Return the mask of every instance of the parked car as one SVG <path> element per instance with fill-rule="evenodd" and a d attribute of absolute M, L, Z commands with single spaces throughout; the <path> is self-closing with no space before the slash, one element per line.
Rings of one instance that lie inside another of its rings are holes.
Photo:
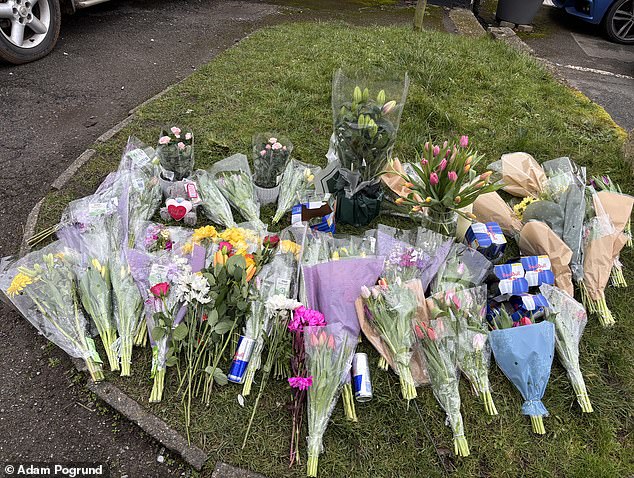
<path fill-rule="evenodd" d="M 592 24 L 601 24 L 605 30 L 608 37 L 613 41 L 626 44 L 634 44 L 634 0 L 553 0 L 554 5 L 565 10 L 566 12 Z"/>
<path fill-rule="evenodd" d="M 54 48 L 59 35 L 62 11 L 73 12 L 77 9 L 83 8 L 102 3 L 108 0 L 0 0 L 0 58 L 14 64 L 21 64 L 36 60 L 46 55 Z"/>

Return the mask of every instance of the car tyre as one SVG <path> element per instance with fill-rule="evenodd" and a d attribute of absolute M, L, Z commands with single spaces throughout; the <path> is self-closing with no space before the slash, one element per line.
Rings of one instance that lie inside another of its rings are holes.
<path fill-rule="evenodd" d="M 61 25 L 61 13 L 59 0 L 0 0 L 0 58 L 10 63 L 21 64 L 37 60 L 47 55 L 54 47 L 58 39 Z"/>
<path fill-rule="evenodd" d="M 609 39 L 615 42 L 626 44 L 634 44 L 634 0 L 616 0 L 611 6 L 605 15 L 603 22 L 605 31 Z"/>

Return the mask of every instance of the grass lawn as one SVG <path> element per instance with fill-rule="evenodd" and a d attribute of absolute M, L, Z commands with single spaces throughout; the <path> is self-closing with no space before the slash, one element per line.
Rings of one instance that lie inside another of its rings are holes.
<path fill-rule="evenodd" d="M 144 107 L 132 124 L 110 141 L 96 146 L 98 157 L 80 171 L 64 190 L 49 194 L 41 216 L 40 228 L 55 222 L 68 200 L 91 193 L 108 172 L 115 169 L 128 133 L 154 144 L 163 123 L 186 124 L 195 131 L 197 165 L 202 168 L 234 152 L 249 153 L 252 134 L 269 130 L 287 133 L 295 145 L 294 156 L 302 161 L 323 164 L 331 130 L 330 89 L 331 73 L 339 67 L 362 70 L 373 76 L 409 72 L 411 83 L 395 153 L 408 160 L 428 134 L 440 139 L 449 135 L 466 134 L 492 161 L 505 152 L 523 150 L 543 161 L 565 155 L 588 167 L 590 173 L 607 173 L 627 191 L 634 191 L 634 181 L 624 164 L 621 150 L 625 135 L 603 110 L 581 95 L 559 84 L 534 61 L 488 39 L 477 40 L 440 33 L 414 34 L 410 28 L 352 27 L 346 24 L 308 24 L 282 25 L 257 32 L 212 61 L 160 99 Z M 529 419 L 520 414 L 521 397 L 495 366 L 491 369 L 492 394 L 501 415 L 488 418 L 463 379 L 461 386 L 466 433 L 473 454 L 465 459 L 453 458 L 450 429 L 429 388 L 419 389 L 420 395 L 408 409 L 400 397 L 397 376 L 372 369 L 376 398 L 358 407 L 359 423 L 347 423 L 338 404 L 324 439 L 325 452 L 320 459 L 320 476 L 327 477 L 475 477 L 625 477 L 634 474 L 633 439 L 634 401 L 632 294 L 628 290 L 608 290 L 608 300 L 618 324 L 607 331 L 592 317 L 582 343 L 581 364 L 595 412 L 586 417 L 581 414 L 563 368 L 556 361 L 544 401 L 552 416 L 544 421 L 548 433 L 543 437 L 532 436 Z M 287 460 L 291 422 L 286 406 L 291 395 L 284 383 L 273 383 L 263 398 L 247 449 L 239 450 L 253 398 L 242 409 L 236 399 L 240 387 L 218 388 L 210 408 L 196 404 L 192 412 L 194 442 L 210 453 L 209 469 L 217 459 L 273 477 L 301 477 L 306 473 L 303 465 L 289 470 Z M 109 378 L 144 405 L 150 392 L 148 351 L 138 351 L 131 379 Z M 150 410 L 183 432 L 179 402 L 174 396 L 174 383 L 168 380 L 163 403 L 148 406 Z M 623 255 L 627 279 L 634 282 L 634 256 L 627 250 Z M 263 210 L 265 221 L 273 210 Z M 365 343 L 360 347 L 376 356 Z"/>

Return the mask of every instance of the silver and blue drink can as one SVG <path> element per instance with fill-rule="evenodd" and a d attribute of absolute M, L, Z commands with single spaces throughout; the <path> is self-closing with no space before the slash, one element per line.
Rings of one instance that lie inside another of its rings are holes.
<path fill-rule="evenodd" d="M 227 378 L 231 382 L 241 384 L 244 380 L 248 364 L 256 341 L 245 336 L 240 336 L 236 350 Z"/>
<path fill-rule="evenodd" d="M 366 402 L 371 400 L 373 395 L 368 359 L 367 354 L 363 353 L 356 353 L 353 358 L 352 366 L 353 384 L 355 397 L 358 402 Z"/>

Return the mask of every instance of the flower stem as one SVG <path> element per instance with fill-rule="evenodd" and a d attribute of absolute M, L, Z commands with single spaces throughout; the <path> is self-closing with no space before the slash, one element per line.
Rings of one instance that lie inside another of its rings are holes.
<path fill-rule="evenodd" d="M 546 432 L 545 433 L 545 428 L 543 423 L 543 419 L 541 415 L 537 416 L 531 416 L 532 431 L 536 434 L 544 435 Z"/>
<path fill-rule="evenodd" d="M 164 383 L 166 368 L 162 367 L 155 371 L 153 386 L 149 400 L 150 403 L 156 403 L 162 401 L 162 395 L 164 387 Z"/>
<path fill-rule="evenodd" d="M 351 421 L 355 422 L 359 421 L 356 412 L 356 408 L 354 403 L 352 387 L 351 383 L 346 383 L 343 387 L 342 392 L 342 396 L 346 418 Z"/>

